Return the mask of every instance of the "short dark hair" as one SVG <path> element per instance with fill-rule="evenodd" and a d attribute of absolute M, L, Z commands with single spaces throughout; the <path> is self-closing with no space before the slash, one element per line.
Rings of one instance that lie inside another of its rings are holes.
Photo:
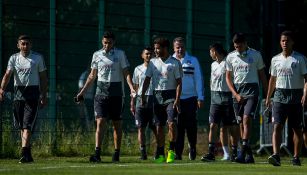
<path fill-rule="evenodd" d="M 215 43 L 211 45 L 210 44 L 209 49 L 213 49 L 220 54 L 223 54 L 225 57 L 227 55 L 227 51 L 223 48 L 222 44 L 218 43 Z"/>
<path fill-rule="evenodd" d="M 109 31 L 105 31 L 103 35 L 103 38 L 101 39 L 105 38 L 109 38 L 115 40 L 115 36 L 113 32 Z"/>
<path fill-rule="evenodd" d="M 233 43 L 242 43 L 246 42 L 246 39 L 244 34 L 242 33 L 235 33 L 233 37 Z"/>
<path fill-rule="evenodd" d="M 17 42 L 21 40 L 26 40 L 31 41 L 31 37 L 27 35 L 23 34 L 19 36 L 17 40 Z"/>
<path fill-rule="evenodd" d="M 286 30 L 282 32 L 280 36 L 285 36 L 290 37 L 293 41 L 294 39 L 294 35 L 292 31 Z"/>
<path fill-rule="evenodd" d="M 159 37 L 154 40 L 154 44 L 159 44 L 161 47 L 166 48 L 164 47 L 170 48 L 170 43 L 168 39 L 167 38 Z"/>
<path fill-rule="evenodd" d="M 152 47 L 148 46 L 145 46 L 142 51 L 142 53 L 146 50 L 150 51 L 151 53 L 153 51 Z"/>
<path fill-rule="evenodd" d="M 175 39 L 174 37 L 173 43 L 178 42 L 185 44 L 183 43 L 185 43 L 185 39 L 182 37 L 176 37 Z"/>

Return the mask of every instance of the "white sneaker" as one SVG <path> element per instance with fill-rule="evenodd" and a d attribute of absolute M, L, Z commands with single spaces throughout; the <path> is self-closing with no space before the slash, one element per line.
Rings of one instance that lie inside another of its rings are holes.
<path fill-rule="evenodd" d="M 223 157 L 221 160 L 222 161 L 229 161 L 230 160 L 230 156 L 229 155 L 227 156 L 228 155 L 224 156 Z"/>

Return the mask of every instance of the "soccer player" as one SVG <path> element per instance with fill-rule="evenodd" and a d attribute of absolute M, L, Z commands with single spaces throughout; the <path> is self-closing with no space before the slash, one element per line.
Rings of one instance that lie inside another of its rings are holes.
<path fill-rule="evenodd" d="M 150 84 L 150 81 L 152 77 L 152 82 L 154 98 L 154 118 L 157 129 L 157 147 L 156 154 L 155 158 L 156 162 L 161 163 L 165 161 L 165 155 L 164 151 L 165 139 L 164 128 L 167 121 L 168 125 L 168 133 L 170 142 L 168 154 L 166 162 L 169 163 L 173 163 L 175 158 L 175 144 L 177 136 L 177 129 L 176 125 L 178 112 L 180 112 L 180 97 L 182 84 L 181 82 L 182 74 L 182 70 L 181 63 L 175 58 L 170 55 L 168 50 L 170 47 L 170 43 L 168 39 L 159 37 L 154 40 L 154 47 L 157 57 L 152 59 L 151 60 L 145 73 L 146 77 L 143 84 L 142 93 L 142 103 L 143 105 L 147 102 L 145 94 Z"/>
<path fill-rule="evenodd" d="M 91 66 L 91 71 L 84 86 L 78 94 L 77 96 L 77 100 L 81 99 L 85 93 L 95 80 L 97 76 L 98 77 L 96 93 L 94 101 L 94 110 L 96 119 L 95 148 L 95 154 L 90 157 L 90 162 L 100 162 L 101 160 L 100 156 L 101 152 L 101 148 L 102 138 L 106 124 L 108 119 L 112 120 L 113 127 L 114 131 L 113 133 L 115 150 L 112 159 L 113 162 L 118 162 L 119 160 L 121 143 L 122 133 L 122 114 L 123 106 L 124 86 L 123 81 L 125 77 L 130 89 L 131 94 L 135 94 L 132 83 L 131 76 L 129 72 L 129 63 L 124 52 L 124 51 L 114 47 L 115 41 L 115 36 L 111 31 L 106 31 L 103 36 L 102 41 L 103 49 L 96 51 L 93 55 Z"/>
<path fill-rule="evenodd" d="M 248 47 L 247 42 L 245 36 L 241 33 L 236 33 L 233 38 L 233 42 L 235 50 L 233 52 L 229 53 L 226 59 L 226 81 L 229 88 L 232 93 L 234 100 L 234 111 L 238 121 L 241 123 L 242 129 L 241 133 L 242 145 L 241 151 L 237 158 L 236 157 L 236 162 L 241 163 L 254 163 L 252 151 L 249 145 L 249 139 L 251 134 L 252 124 L 252 120 L 255 116 L 255 112 L 257 107 L 258 102 L 259 90 L 259 80 L 260 80 L 264 89 L 264 92 L 267 92 L 267 81 L 266 76 L 264 70 L 265 65 L 264 64 L 260 52 Z"/>
<path fill-rule="evenodd" d="M 294 165 L 300 166 L 301 164 L 299 157 L 302 145 L 302 122 L 303 106 L 305 105 L 307 85 L 307 72 L 305 60 L 305 56 L 293 50 L 294 41 L 293 38 L 293 33 L 290 31 L 285 31 L 281 33 L 280 40 L 280 45 L 282 49 L 281 53 L 273 57 L 271 61 L 269 86 L 266 101 L 267 106 L 271 105 L 270 97 L 275 89 L 273 104 L 272 105 L 272 112 L 273 132 L 272 136 L 273 150 L 273 154 L 268 159 L 269 163 L 275 166 L 281 166 L 279 154 L 283 128 L 286 121 L 288 118 L 288 127 L 292 129 L 293 133 L 294 153 L 292 163 Z"/>
<path fill-rule="evenodd" d="M 7 69 L 1 83 L 0 92 L 0 101 L 4 100 L 4 96 L 6 88 L 10 80 L 11 75 L 14 74 L 14 103 L 13 101 L 14 120 L 21 131 L 21 142 L 22 148 L 21 157 L 18 163 L 25 163 L 34 162 L 31 153 L 31 148 L 30 141 L 33 128 L 36 122 L 38 108 L 46 105 L 47 101 L 46 95 L 47 91 L 47 76 L 45 63 L 42 55 L 38 53 L 31 50 L 32 46 L 32 41 L 30 37 L 26 35 L 20 35 L 17 42 L 17 46 L 20 52 L 14 54 L 9 58 Z"/>
<path fill-rule="evenodd" d="M 174 52 L 173 57 L 177 58 L 181 62 L 183 71 L 182 84 L 182 90 L 180 98 L 180 102 L 181 112 L 178 116 L 177 129 L 177 137 L 175 151 L 177 160 L 182 160 L 182 155 L 184 147 L 185 132 L 186 132 L 189 144 L 189 160 L 195 160 L 196 156 L 197 130 L 197 120 L 196 116 L 197 114 L 197 110 L 203 106 L 204 95 L 204 91 L 202 74 L 200 66 L 197 58 L 188 54 L 185 49 L 185 41 L 183 37 L 178 37 L 173 40 L 173 46 Z"/>
<path fill-rule="evenodd" d="M 130 107 L 130 109 L 135 119 L 136 126 L 138 127 L 138 141 L 140 145 L 141 160 L 147 160 L 146 143 L 145 131 L 147 126 L 154 131 L 153 132 L 155 136 L 156 134 L 156 129 L 154 125 L 153 124 L 153 92 L 151 83 L 145 94 L 147 101 L 146 105 L 142 106 L 141 102 L 142 88 L 144 80 L 146 76 L 145 73 L 148 66 L 149 62 L 152 57 L 152 49 L 149 47 L 145 47 L 142 52 L 141 57 L 142 58 L 144 63 L 140 65 L 135 68 L 132 80 L 133 82 L 134 88 L 137 93 L 135 97 L 134 94 L 131 98 Z"/>
<path fill-rule="evenodd" d="M 230 131 L 232 146 L 232 154 L 231 159 L 234 160 L 237 155 L 237 143 L 239 139 L 239 127 L 238 127 L 233 108 L 232 95 L 227 85 L 226 80 L 226 67 L 225 58 L 227 54 L 222 45 L 218 43 L 214 43 L 209 47 L 210 51 L 210 55 L 214 61 L 211 65 L 211 76 L 210 81 L 211 97 L 211 101 L 209 119 L 210 126 L 209 137 L 209 153 L 205 155 L 200 159 L 203 161 L 215 161 L 215 157 L 214 153 L 215 149 L 215 143 L 218 130 L 218 126 L 221 125 L 221 132 L 224 133 L 220 135 L 227 137 L 228 132 L 225 131 L 229 130 Z M 228 151 L 228 143 L 222 142 L 224 147 L 227 143 L 227 148 L 223 148 L 226 152 L 223 159 L 230 160 L 230 157 Z M 221 141 L 225 141 L 225 138 L 221 137 Z"/>

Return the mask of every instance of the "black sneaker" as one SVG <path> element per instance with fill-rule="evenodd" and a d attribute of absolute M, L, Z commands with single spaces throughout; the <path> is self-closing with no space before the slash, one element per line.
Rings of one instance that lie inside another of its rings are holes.
<path fill-rule="evenodd" d="M 241 151 L 243 152 L 239 152 L 241 153 L 235 158 L 235 162 L 240 163 L 246 163 L 245 160 L 246 155 L 245 152 Z"/>
<path fill-rule="evenodd" d="M 211 153 L 209 153 L 205 155 L 201 158 L 201 161 L 207 162 L 211 162 L 215 161 L 215 156 Z"/>
<path fill-rule="evenodd" d="M 96 163 L 101 162 L 101 160 L 100 156 L 94 155 L 90 156 L 89 162 L 90 161 L 91 162 L 95 162 Z"/>
<path fill-rule="evenodd" d="M 237 154 L 233 153 L 230 158 L 231 162 L 235 162 L 236 158 L 237 158 Z"/>
<path fill-rule="evenodd" d="M 280 158 L 279 155 L 276 155 L 275 154 L 271 155 L 268 159 L 268 162 L 274 166 L 281 166 Z"/>
<path fill-rule="evenodd" d="M 30 163 L 29 159 L 25 156 L 22 156 L 19 161 L 19 163 Z"/>
<path fill-rule="evenodd" d="M 301 163 L 299 157 L 293 157 L 292 162 L 293 166 L 301 166 Z"/>
<path fill-rule="evenodd" d="M 245 163 L 255 163 L 255 161 L 253 157 L 253 155 L 247 155 L 246 160 L 245 158 Z"/>
<path fill-rule="evenodd" d="M 196 158 L 196 149 L 190 149 L 189 154 L 189 159 L 191 160 L 195 160 Z"/>
<path fill-rule="evenodd" d="M 182 160 L 182 155 L 178 154 L 175 155 L 175 160 Z"/>
<path fill-rule="evenodd" d="M 119 162 L 119 155 L 120 157 L 119 152 L 115 151 L 112 157 L 112 162 Z"/>
<path fill-rule="evenodd" d="M 145 150 L 141 150 L 140 153 L 141 151 L 141 155 L 140 160 L 147 160 L 147 154 Z"/>

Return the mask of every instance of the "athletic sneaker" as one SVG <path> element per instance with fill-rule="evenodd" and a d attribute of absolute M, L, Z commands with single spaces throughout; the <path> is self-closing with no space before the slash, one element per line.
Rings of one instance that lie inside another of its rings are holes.
<path fill-rule="evenodd" d="M 233 153 L 232 154 L 230 158 L 231 162 L 235 162 L 236 158 L 237 158 L 237 154 Z"/>
<path fill-rule="evenodd" d="M 112 157 L 112 162 L 119 162 L 119 156 L 120 156 L 118 151 L 115 151 Z"/>
<path fill-rule="evenodd" d="M 279 155 L 276 155 L 275 154 L 271 155 L 268 159 L 268 162 L 274 166 L 281 166 L 280 158 Z"/>
<path fill-rule="evenodd" d="M 147 154 L 145 150 L 141 150 L 140 153 L 141 151 L 141 155 L 140 160 L 147 160 Z"/>
<path fill-rule="evenodd" d="M 167 159 L 166 162 L 169 163 L 173 163 L 175 159 L 176 154 L 175 153 L 173 150 L 169 150 L 168 153 Z"/>
<path fill-rule="evenodd" d="M 293 165 L 296 166 L 301 166 L 301 163 L 299 157 L 293 157 L 292 162 Z"/>
<path fill-rule="evenodd" d="M 163 155 L 158 155 L 158 157 L 155 157 L 155 161 L 154 159 L 155 163 L 161 163 L 165 162 L 165 156 Z"/>
<path fill-rule="evenodd" d="M 255 161 L 253 155 L 247 155 L 246 160 L 245 158 L 245 163 L 255 163 Z"/>
<path fill-rule="evenodd" d="M 22 156 L 19 161 L 19 163 L 29 163 L 33 162 L 33 158 L 30 158 L 26 156 Z"/>
<path fill-rule="evenodd" d="M 182 155 L 176 154 L 175 159 L 176 160 L 182 160 Z"/>
<path fill-rule="evenodd" d="M 246 155 L 245 152 L 241 151 L 243 152 L 239 152 L 241 153 L 235 158 L 235 162 L 240 163 L 245 163 L 245 159 Z"/>
<path fill-rule="evenodd" d="M 189 159 L 191 160 L 195 160 L 196 158 L 196 149 L 194 148 L 195 149 L 191 148 L 189 152 Z"/>
<path fill-rule="evenodd" d="M 230 160 L 230 156 L 228 155 L 224 155 L 222 159 L 220 160 L 223 161 L 229 161 Z"/>
<path fill-rule="evenodd" d="M 201 161 L 207 162 L 211 162 L 215 161 L 215 156 L 211 153 L 209 153 L 205 155 L 201 158 Z"/>
<path fill-rule="evenodd" d="M 94 155 L 90 156 L 90 157 L 89 161 L 92 162 L 97 162 L 95 163 L 101 162 L 101 160 L 100 156 Z"/>

